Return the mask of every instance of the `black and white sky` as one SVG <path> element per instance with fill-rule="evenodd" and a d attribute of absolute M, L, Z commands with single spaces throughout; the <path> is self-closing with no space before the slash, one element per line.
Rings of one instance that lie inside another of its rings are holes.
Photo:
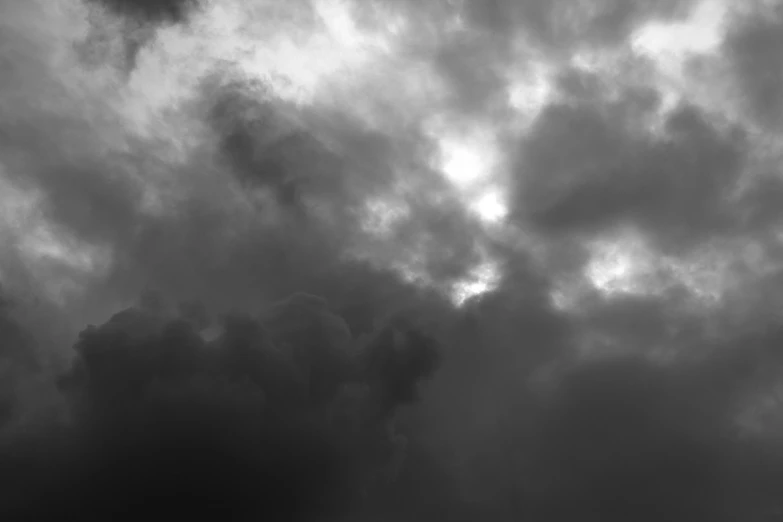
<path fill-rule="evenodd" d="M 430 334 L 440 345 L 439 370 L 431 371 L 427 357 L 399 365 L 367 362 L 360 380 L 384 396 L 376 415 L 387 420 L 417 396 L 402 429 L 428 470 L 403 471 L 397 501 L 379 501 L 418 507 L 398 519 L 437 517 L 552 520 L 576 516 L 590 520 L 751 520 L 746 507 L 768 501 L 743 490 L 720 506 L 700 498 L 734 486 L 707 484 L 707 474 L 739 476 L 737 462 L 775 497 L 783 491 L 783 458 L 770 479 L 730 450 L 695 450 L 732 437 L 779 435 L 783 418 L 778 412 L 783 268 L 783 2 L 772 0 L 8 0 L 0 1 L 0 304 L 1 417 L 17 446 L 20 426 L 67 423 L 75 399 L 63 391 L 62 374 L 101 374 L 88 346 L 128 345 L 141 328 L 149 345 L 222 346 L 260 336 L 285 352 L 275 319 L 258 319 L 296 291 L 322 296 L 296 311 L 331 306 L 329 325 L 345 323 L 343 337 L 318 342 L 372 352 L 388 328 Z M 663 427 L 657 440 L 687 432 L 689 441 L 666 446 L 677 461 L 660 479 L 648 467 L 626 480 L 612 461 L 635 460 L 648 422 Z M 623 494 L 650 508 L 643 516 L 624 503 L 609 514 L 601 507 Z M 442 496 L 429 501 L 412 493 L 426 484 Z M 578 485 L 602 480 L 613 485 L 583 494 Z M 636 479 L 662 495 L 650 498 L 633 490 Z M 426 391 L 408 396 L 410 383 L 428 379 Z M 649 377 L 639 365 L 652 365 L 666 377 Z M 622 362 L 594 369 L 604 355 Z M 95 398 L 108 390 L 86 387 L 82 393 Z M 565 469 L 570 479 L 551 478 L 554 469 Z M 598 429 L 621 418 L 623 427 Z M 681 493 L 702 480 L 705 489 Z M 107 420 L 91 402 L 91 416 Z M 712 426 L 718 416 L 733 428 Z M 573 513 L 561 501 L 573 498 Z"/>

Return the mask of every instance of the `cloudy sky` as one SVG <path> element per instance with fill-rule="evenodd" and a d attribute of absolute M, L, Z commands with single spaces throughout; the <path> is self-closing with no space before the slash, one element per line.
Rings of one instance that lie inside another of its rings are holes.
<path fill-rule="evenodd" d="M 746 350 L 766 372 L 737 415 L 746 431 L 770 430 L 776 384 L 783 259 L 781 148 L 783 133 L 783 4 L 774 0 L 426 0 L 6 0 L 0 4 L 0 285 L 14 312 L 12 345 L 36 346 L 33 359 L 66 365 L 76 336 L 88 324 L 100 324 L 150 291 L 171 302 L 199 302 L 208 314 L 258 310 L 299 290 L 328 297 L 343 315 L 362 309 L 365 315 L 427 302 L 427 320 L 472 349 L 455 349 L 426 411 L 465 436 L 454 437 L 429 428 L 463 454 L 490 436 L 457 420 L 488 413 L 520 381 L 528 382 L 561 359 L 622 352 L 669 360 Z M 476 379 L 461 408 L 450 408 L 445 399 L 463 379 Z M 17 362 L 25 358 L 8 348 L 0 356 Z M 478 472 L 467 464 L 470 485 L 481 482 Z M 41 371 L 26 369 L 23 388 Z M 27 400 L 41 403 L 41 392 L 29 391 Z"/>
<path fill-rule="evenodd" d="M 271 206 L 258 204 L 263 190 L 245 190 L 251 156 L 288 138 L 289 150 L 308 148 L 322 160 L 288 152 L 282 170 L 323 223 L 332 222 L 348 250 L 382 259 L 412 277 L 441 286 L 457 298 L 496 286 L 503 272 L 488 252 L 488 243 L 501 242 L 536 258 L 551 270 L 550 254 L 568 266 L 552 276 L 566 303 L 586 287 L 608 292 L 643 294 L 681 285 L 702 305 L 728 302 L 776 271 L 775 160 L 779 110 L 777 99 L 777 7 L 761 1 L 738 7 L 723 1 L 683 2 L 460 2 L 187 2 L 117 2 L 4 3 L 3 59 L 11 68 L 2 85 L 4 244 L 3 281 L 19 281 L 19 269 L 50 299 L 61 303 L 82 298 L 92 282 L 125 267 L 149 272 L 154 262 L 127 253 L 130 221 L 165 224 L 181 239 L 183 230 L 172 223 L 181 205 L 212 206 L 233 234 Z M 224 138 L 233 124 L 252 134 L 263 118 L 273 118 L 243 157 Z M 461 266 L 444 279 L 430 263 L 441 248 Z M 447 222 L 448 233 L 429 228 L 428 216 Z M 579 252 L 579 259 L 562 260 L 561 248 Z"/>

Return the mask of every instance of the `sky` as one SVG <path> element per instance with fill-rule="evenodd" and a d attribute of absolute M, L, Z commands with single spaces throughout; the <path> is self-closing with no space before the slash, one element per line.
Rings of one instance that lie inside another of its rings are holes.
<path fill-rule="evenodd" d="M 593 359 L 636 358 L 666 374 L 655 402 L 682 392 L 703 412 L 719 403 L 738 433 L 765 440 L 779 428 L 780 324 L 783 224 L 780 213 L 783 118 L 783 6 L 778 0 L 552 0 L 164 0 L 5 0 L 0 7 L 0 106 L 0 344 L 0 368 L 10 383 L 0 412 L 14 432 L 29 422 L 90 424 L 68 409 L 85 400 L 101 427 L 106 413 L 90 400 L 108 390 L 83 383 L 78 401 L 61 389 L 61 374 L 107 372 L 88 346 L 199 346 L 268 346 L 301 353 L 285 364 L 313 368 L 357 356 L 378 418 L 390 425 L 403 408 L 410 451 L 439 464 L 431 469 L 403 470 L 399 495 L 413 495 L 416 473 L 455 489 L 432 503 L 468 513 L 453 500 L 470 492 L 482 519 L 505 519 L 523 512 L 549 520 L 570 516 L 551 499 L 577 498 L 583 516 L 602 493 L 582 499 L 564 481 L 547 494 L 525 485 L 533 500 L 523 508 L 514 505 L 509 453 L 521 445 L 525 469 L 544 475 L 572 450 L 616 456 L 607 445 L 584 451 L 563 442 L 539 461 L 527 461 L 552 433 L 586 428 L 579 413 L 613 400 L 578 401 L 606 384 L 622 396 L 637 365 L 593 369 Z M 298 292 L 320 297 L 291 316 L 326 305 L 339 350 L 317 363 L 296 327 L 275 338 L 279 319 L 266 317 Z M 404 331 L 402 346 L 419 346 L 424 330 L 442 347 L 437 373 L 426 358 L 372 359 L 390 330 Z M 709 507 L 728 520 L 749 520 L 740 494 L 735 506 Z M 190 354 L 169 364 L 202 375 L 203 358 Z M 661 423 L 691 430 L 693 411 L 678 411 Z M 666 520 L 707 513 L 696 501 Z M 241 412 L 265 402 L 243 388 Z M 551 416 L 536 409 L 551 399 L 564 408 Z M 402 392 L 420 380 L 429 383 L 419 397 Z M 574 472 L 573 485 L 596 471 L 587 464 Z M 329 380 L 313 370 L 313 388 Z M 236 380 L 225 362 L 220 378 Z"/>

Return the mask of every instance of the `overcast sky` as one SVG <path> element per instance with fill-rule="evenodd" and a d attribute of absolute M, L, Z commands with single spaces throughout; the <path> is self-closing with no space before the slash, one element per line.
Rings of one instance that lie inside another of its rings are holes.
<path fill-rule="evenodd" d="M 73 357 L 71 346 L 86 324 L 101 324 L 151 290 L 168 302 L 200 302 L 208 314 L 258 310 L 298 290 L 327 297 L 343 314 L 366 307 L 365 315 L 431 298 L 426 318 L 465 344 L 473 338 L 483 355 L 458 355 L 441 383 L 467 378 L 466 366 L 485 364 L 491 377 L 476 377 L 476 404 L 454 413 L 443 402 L 453 386 L 435 386 L 429 413 L 442 416 L 441 430 L 469 412 L 476 415 L 509 394 L 509 385 L 564 357 L 623 352 L 666 360 L 751 345 L 772 360 L 779 329 L 783 259 L 781 148 L 783 133 L 783 4 L 773 0 L 429 0 L 165 0 L 6 0 L 0 3 L 0 285 L 16 311 L 13 345 L 37 346 L 38 359 L 62 361 Z M 757 399 L 750 400 L 744 427 L 762 428 Z M 481 328 L 462 335 L 463 314 L 475 313 Z M 449 443 L 476 446 L 479 431 Z M 759 387 L 768 398 L 776 376 Z"/>

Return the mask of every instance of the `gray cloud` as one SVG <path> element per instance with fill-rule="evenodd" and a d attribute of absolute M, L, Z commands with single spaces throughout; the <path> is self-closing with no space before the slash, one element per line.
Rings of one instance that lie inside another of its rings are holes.
<path fill-rule="evenodd" d="M 139 54 L 152 40 L 158 28 L 178 24 L 185 24 L 192 13 L 202 5 L 201 0 L 86 0 L 86 4 L 92 11 L 90 31 L 86 38 L 76 45 L 86 65 L 98 59 L 112 57 L 105 52 L 111 50 L 112 40 L 119 36 L 122 47 L 117 65 L 125 74 L 129 74 L 136 68 Z"/>
<path fill-rule="evenodd" d="M 62 238 L 103 249 L 106 265 L 72 276 L 82 293 L 51 309 L 76 321 L 103 324 L 84 331 L 73 357 L 69 399 L 80 416 L 70 438 L 47 426 L 34 437 L 13 441 L 0 452 L 19 492 L 54 491 L 52 510 L 77 512 L 99 496 L 123 504 L 131 491 L 171 492 L 172 477 L 186 477 L 180 490 L 213 493 L 238 506 L 253 504 L 257 480 L 269 485 L 261 499 L 324 508 L 316 492 L 325 484 L 344 486 L 351 505 L 365 484 L 381 484 L 365 501 L 366 510 L 412 518 L 504 520 L 572 515 L 605 520 L 652 517 L 742 519 L 756 506 L 774 504 L 775 465 L 767 478 L 761 471 L 761 450 L 730 435 L 733 400 L 745 393 L 729 356 L 719 371 L 710 367 L 717 352 L 739 354 L 744 338 L 706 339 L 699 317 L 680 317 L 677 297 L 595 298 L 576 314 L 566 315 L 551 302 L 552 280 L 577 275 L 588 259 L 583 240 L 625 225 L 636 226 L 666 253 L 683 254 L 717 236 L 770 235 L 777 219 L 774 175 L 738 193 L 755 137 L 739 126 L 723 125 L 699 106 L 684 104 L 668 115 L 659 136 L 645 129 L 665 97 L 652 85 L 611 90 L 609 84 L 628 80 L 569 69 L 559 75 L 556 98 L 542 110 L 529 133 L 512 140 L 514 220 L 503 239 L 493 239 L 459 202 L 455 192 L 430 165 L 434 144 L 422 128 L 362 120 L 355 107 L 297 107 L 220 68 L 179 106 L 155 115 L 158 139 L 134 135 L 127 117 L 116 114 L 116 99 L 88 86 L 77 95 L 63 85 L 85 80 L 58 76 L 29 39 L 12 35 L 5 59 L 15 65 L 14 74 L 0 79 L 0 151 L 4 180 L 38 194 L 37 209 Z M 437 70 L 448 91 L 440 109 L 463 118 L 499 119 L 507 110 L 504 91 L 511 64 L 533 57 L 559 65 L 573 49 L 619 47 L 638 24 L 653 17 L 679 15 L 683 3 L 600 2 L 571 21 L 568 2 L 465 2 L 462 33 L 446 31 L 449 5 L 390 2 L 415 14 L 416 37 L 402 45 L 406 57 Z M 456 310 L 439 293 L 403 282 L 390 267 L 412 258 L 441 287 L 454 282 L 479 260 L 483 249 L 503 268 L 500 287 Z M 583 364 L 574 358 L 575 348 L 602 333 L 626 352 L 663 343 L 700 353 L 699 362 L 662 370 L 642 361 Z M 371 198 L 402 200 L 410 212 L 381 239 L 365 232 L 360 212 Z M 354 438 L 333 435 L 317 422 L 301 424 L 286 408 L 314 408 L 320 415 L 329 403 L 342 412 L 347 425 L 371 418 Z M 147 23 L 140 45 L 159 27 L 188 18 L 177 6 L 122 8 L 128 29 Z M 147 287 L 159 290 L 163 302 L 188 301 L 166 317 L 133 308 L 104 321 Z M 292 301 L 278 305 L 294 326 L 265 323 L 256 313 L 295 291 L 325 297 L 295 310 Z M 281 404 L 279 432 L 257 453 L 258 416 L 270 403 Z M 506 238 L 532 230 L 546 253 L 538 264 Z M 364 384 L 340 387 L 360 374 L 342 356 L 366 348 Z M 38 283 L 15 252 L 3 252 L 30 281 L 30 294 Z M 44 325 L 35 332 L 67 346 L 72 338 Z M 520 57 L 513 39 L 523 34 L 531 48 Z M 157 424 L 148 439 L 136 438 L 136 427 Z M 750 502 L 741 480 L 762 492 Z M 222 429 L 199 431 L 217 425 L 244 436 L 222 438 Z M 757 351 L 746 352 L 748 369 L 758 366 Z M 443 346 L 439 370 L 432 349 L 438 340 Z M 174 436 L 194 441 L 191 448 L 171 443 Z M 186 433 L 169 421 L 184 414 Z M 83 441 L 107 443 L 99 453 Z M 620 491 L 636 505 L 616 503 Z M 228 457 L 205 454 L 231 447 Z M 139 392 L 123 396 L 122 382 Z M 138 476 L 125 463 L 139 461 Z M 46 477 L 51 467 L 67 475 Z M 260 461 L 271 471 L 259 478 Z M 373 262 L 354 258 L 359 249 Z M 166 134 L 177 147 L 160 144 Z M 393 430 L 384 423 L 394 410 Z M 756 343 L 774 346 L 774 337 Z"/>
<path fill-rule="evenodd" d="M 633 111 L 638 111 L 638 101 L 628 96 L 621 104 L 604 107 L 592 104 L 554 105 L 546 109 L 523 144 L 517 169 L 517 212 L 520 217 L 551 233 L 574 232 L 588 233 L 623 225 L 634 225 L 651 234 L 665 249 L 691 245 L 720 234 L 734 232 L 738 224 L 737 211 L 728 203 L 742 175 L 747 149 L 742 129 L 720 129 L 695 107 L 681 107 L 667 117 L 662 138 L 651 137 L 634 122 Z M 655 108 L 646 96 L 641 98 L 644 113 Z"/>
<path fill-rule="evenodd" d="M 780 51 L 783 46 L 783 40 L 781 28 L 781 15 L 779 8 L 751 10 L 750 14 L 741 15 L 732 21 L 727 39 L 722 45 L 734 73 L 740 100 L 752 117 L 767 128 L 778 129 L 783 115 L 783 92 L 780 87 L 783 64 L 780 57 Z"/>
<path fill-rule="evenodd" d="M 164 0 L 160 1 L 144 0 L 91 0 L 104 7 L 121 15 L 139 18 L 144 21 L 155 22 L 164 21 L 177 22 L 181 22 L 185 20 L 188 13 L 193 9 L 198 6 L 198 0 Z"/>

